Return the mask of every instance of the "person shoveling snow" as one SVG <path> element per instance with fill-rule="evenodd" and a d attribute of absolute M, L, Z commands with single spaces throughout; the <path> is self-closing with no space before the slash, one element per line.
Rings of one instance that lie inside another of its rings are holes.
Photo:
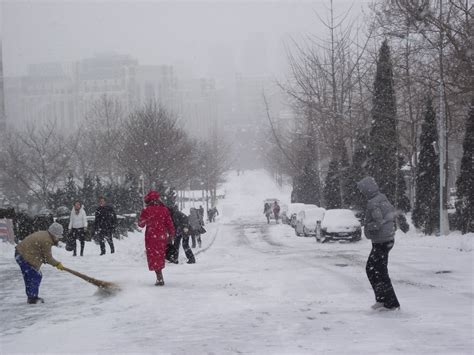
<path fill-rule="evenodd" d="M 34 304 L 45 301 L 39 297 L 39 289 L 42 279 L 42 274 L 40 270 L 41 265 L 45 263 L 49 264 L 61 270 L 64 268 L 62 263 L 53 258 L 51 250 L 53 245 L 57 246 L 59 241 L 63 238 L 63 227 L 58 223 L 54 222 L 49 227 L 47 231 L 39 231 L 31 234 L 18 244 L 15 249 L 15 258 L 22 272 L 24 280 L 27 299 L 27 303 Z"/>
<path fill-rule="evenodd" d="M 76 272 L 70 269 L 65 268 L 62 263 L 53 258 L 51 250 L 53 246 L 58 246 L 59 241 L 63 239 L 63 227 L 59 223 L 54 222 L 49 227 L 47 231 L 39 231 L 31 234 L 18 244 L 15 249 L 15 258 L 22 272 L 24 281 L 28 304 L 44 303 L 44 299 L 39 297 L 39 289 L 42 279 L 42 274 L 40 270 L 42 264 L 49 264 L 55 267 L 59 270 L 67 271 L 90 282 L 103 289 L 118 289 L 117 285 L 107 282 L 94 279 Z"/>

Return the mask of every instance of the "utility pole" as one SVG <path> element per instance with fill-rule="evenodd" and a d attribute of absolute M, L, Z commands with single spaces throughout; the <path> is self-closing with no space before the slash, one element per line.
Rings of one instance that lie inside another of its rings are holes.
<path fill-rule="evenodd" d="M 3 68 L 3 64 L 2 47 L 1 36 L 0 39 L 0 134 L 2 134 L 6 132 L 6 120 L 5 103 L 4 89 Z"/>

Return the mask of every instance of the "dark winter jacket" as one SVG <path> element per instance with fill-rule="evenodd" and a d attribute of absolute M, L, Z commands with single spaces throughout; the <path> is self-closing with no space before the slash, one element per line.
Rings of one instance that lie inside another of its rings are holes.
<path fill-rule="evenodd" d="M 112 206 L 104 205 L 106 206 L 100 206 L 96 209 L 95 213 L 95 217 L 94 226 L 95 231 L 105 230 L 106 231 L 113 231 L 117 224 L 117 217 L 115 212 Z"/>
<path fill-rule="evenodd" d="M 393 240 L 395 232 L 395 220 L 396 214 L 395 209 L 384 194 L 380 193 L 378 186 L 372 177 L 366 177 L 358 182 L 357 185 L 359 189 L 365 196 L 368 200 L 365 215 L 364 232 L 367 238 L 370 239 L 374 243 L 381 243 Z"/>
<path fill-rule="evenodd" d="M 175 227 L 176 235 L 179 235 L 184 236 L 189 235 L 190 231 L 190 227 L 189 222 L 187 215 L 177 209 L 170 209 L 170 212 L 174 227 Z"/>

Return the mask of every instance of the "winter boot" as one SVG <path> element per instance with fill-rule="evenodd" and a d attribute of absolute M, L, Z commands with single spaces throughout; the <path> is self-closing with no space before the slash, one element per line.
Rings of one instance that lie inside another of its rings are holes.
<path fill-rule="evenodd" d="M 400 307 L 399 306 L 393 307 L 389 307 L 391 308 L 387 307 L 383 306 L 384 307 L 380 307 L 376 309 L 377 311 L 382 312 L 388 312 L 393 311 L 400 310 Z"/>
<path fill-rule="evenodd" d="M 193 264 L 197 262 L 193 259 L 189 259 L 187 262 L 187 264 Z"/>
<path fill-rule="evenodd" d="M 28 298 L 27 301 L 28 304 L 31 304 L 44 303 L 44 299 L 39 297 L 31 297 L 33 298 Z"/>
<path fill-rule="evenodd" d="M 164 280 L 163 275 L 161 270 L 159 271 L 155 271 L 157 279 L 156 278 L 155 286 L 164 286 Z"/>
<path fill-rule="evenodd" d="M 384 307 L 384 306 L 383 302 L 378 302 L 374 303 L 371 307 L 371 309 L 376 310 L 380 308 Z"/>

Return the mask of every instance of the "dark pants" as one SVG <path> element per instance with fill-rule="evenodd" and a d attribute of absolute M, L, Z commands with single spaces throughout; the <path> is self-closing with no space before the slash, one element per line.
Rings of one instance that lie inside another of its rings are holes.
<path fill-rule="evenodd" d="M 101 255 L 105 254 L 106 253 L 105 240 L 107 241 L 110 247 L 111 254 L 112 253 L 114 253 L 113 232 L 112 230 L 99 230 L 98 233 L 98 238 L 100 247 Z"/>
<path fill-rule="evenodd" d="M 27 262 L 23 258 L 19 253 L 15 253 L 15 258 L 21 269 L 25 285 L 26 296 L 30 299 L 34 299 L 38 298 L 40 283 L 41 285 L 42 276 L 41 272 L 37 270 Z"/>
<path fill-rule="evenodd" d="M 84 249 L 85 243 L 85 232 L 84 228 L 72 228 L 71 235 L 71 240 L 72 238 L 74 244 L 73 255 L 76 255 L 77 247 L 77 243 L 75 242 L 79 239 L 81 248 L 80 251 L 80 255 L 83 256 Z"/>
<path fill-rule="evenodd" d="M 192 241 L 192 248 L 195 248 L 196 246 L 196 239 L 199 247 L 201 247 L 201 234 L 199 233 L 194 233 L 191 235 Z M 184 243 L 184 239 L 183 242 Z M 184 248 L 184 244 L 183 245 Z M 189 240 L 189 237 L 188 238 Z"/>
<path fill-rule="evenodd" d="M 193 253 L 189 245 L 189 236 L 176 235 L 174 239 L 175 254 L 174 259 L 174 260 L 178 261 L 179 256 L 179 252 L 181 241 L 182 239 L 182 245 L 186 256 L 189 262 L 195 262 L 195 258 Z"/>
<path fill-rule="evenodd" d="M 383 243 L 372 243 L 372 249 L 367 261 L 366 270 L 367 275 L 375 294 L 376 303 L 377 302 L 383 303 L 385 308 L 394 308 L 400 306 L 392 285 L 388 272 L 388 255 L 394 244 L 394 241 L 390 241 Z"/>

